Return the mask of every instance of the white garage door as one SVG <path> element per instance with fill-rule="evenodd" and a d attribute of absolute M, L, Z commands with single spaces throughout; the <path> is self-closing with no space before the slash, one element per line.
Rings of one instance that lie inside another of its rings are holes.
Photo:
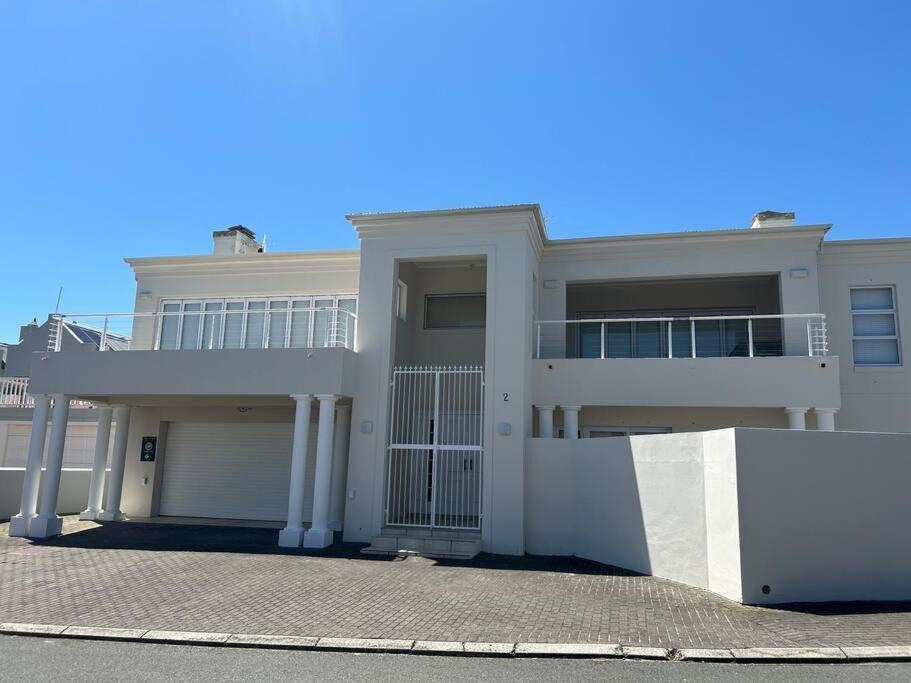
<path fill-rule="evenodd" d="M 284 521 L 287 514 L 293 425 L 288 423 L 170 423 L 164 456 L 159 515 L 235 519 Z M 316 425 L 311 425 L 305 497 L 305 519 L 309 521 L 312 505 L 312 499 Z"/>

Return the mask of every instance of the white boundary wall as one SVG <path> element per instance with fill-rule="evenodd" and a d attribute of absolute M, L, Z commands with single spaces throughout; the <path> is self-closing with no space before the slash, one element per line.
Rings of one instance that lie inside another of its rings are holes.
<path fill-rule="evenodd" d="M 911 476 L 911 435 L 807 432 L 764 429 L 728 429 L 719 431 L 587 440 L 527 439 L 526 457 L 526 549 L 533 554 L 578 556 L 707 589 L 732 599 L 753 604 L 835 600 L 894 600 L 911 598 L 911 544 L 908 540 L 911 516 L 906 493 Z"/>
<path fill-rule="evenodd" d="M 64 468 L 61 477 L 57 508 L 57 514 L 68 514 L 77 513 L 86 510 L 91 469 L 74 469 Z M 19 513 L 21 500 L 22 484 L 25 472 L 25 468 L 0 468 L 0 523 Z"/>

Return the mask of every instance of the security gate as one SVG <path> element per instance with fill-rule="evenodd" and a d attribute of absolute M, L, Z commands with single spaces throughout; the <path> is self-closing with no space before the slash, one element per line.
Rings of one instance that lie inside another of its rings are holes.
<path fill-rule="evenodd" d="M 390 431 L 387 462 L 386 523 L 390 525 L 466 529 L 480 529 L 481 520 L 484 384 L 483 367 L 396 367 L 392 373 Z"/>

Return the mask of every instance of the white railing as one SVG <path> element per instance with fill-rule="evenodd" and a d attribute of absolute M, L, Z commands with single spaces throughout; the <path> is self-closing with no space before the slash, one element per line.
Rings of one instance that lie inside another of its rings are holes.
<path fill-rule="evenodd" d="M 34 408 L 34 400 L 32 396 L 28 394 L 29 377 L 0 377 L 0 408 Z M 85 401 L 75 399 L 70 401 L 70 408 L 90 408 L 94 407 L 92 403 Z"/>
<path fill-rule="evenodd" d="M 679 358 L 726 357 L 828 356 L 826 319 L 824 314 L 780 314 L 776 315 L 738 315 L 716 316 L 608 318 L 547 321 L 535 321 L 534 357 L 540 359 L 579 358 Z"/>
<path fill-rule="evenodd" d="M 322 348 L 326 347 L 356 349 L 357 314 L 338 306 L 252 310 L 236 310 L 226 309 L 146 313 L 58 314 L 51 315 L 48 351 L 60 351 L 68 334 L 103 351 L 122 350 L 197 350 L 287 348 Z"/>
<path fill-rule="evenodd" d="M 392 373 L 390 427 L 386 474 L 386 523 L 390 525 L 456 529 L 481 529 L 483 444 L 484 371 L 482 367 L 396 367 Z"/>

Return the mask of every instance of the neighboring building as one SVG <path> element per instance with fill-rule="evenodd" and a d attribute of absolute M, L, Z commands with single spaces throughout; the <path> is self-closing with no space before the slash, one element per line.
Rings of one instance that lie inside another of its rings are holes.
<path fill-rule="evenodd" d="M 101 518 L 168 516 L 284 521 L 280 545 L 324 547 L 336 538 L 371 543 L 376 552 L 408 547 L 452 558 L 485 552 L 525 553 L 536 501 L 526 500 L 526 457 L 543 439 L 700 432 L 735 427 L 911 432 L 911 379 L 904 363 L 910 333 L 900 323 L 911 318 L 911 238 L 826 242 L 827 225 L 796 225 L 793 213 L 758 213 L 750 228 L 562 240 L 549 239 L 537 204 L 473 209 L 353 215 L 348 217 L 361 238 L 361 250 L 264 254 L 252 232 L 240 226 L 215 233 L 213 255 L 127 259 L 138 281 L 129 350 L 117 353 L 43 352 L 32 363 L 32 392 L 104 403 L 118 430 L 105 502 L 95 480 L 86 515 Z M 39 537 L 59 532 L 59 519 L 32 506 L 13 526 L 13 532 Z M 96 330 L 110 330 L 114 316 L 88 322 Z M 67 418 L 61 402 L 54 421 Z M 52 445 L 47 462 L 58 462 Z"/>
<path fill-rule="evenodd" d="M 5 375 L 7 355 L 9 346 L 9 344 L 4 343 L 0 342 L 0 377 Z"/>

